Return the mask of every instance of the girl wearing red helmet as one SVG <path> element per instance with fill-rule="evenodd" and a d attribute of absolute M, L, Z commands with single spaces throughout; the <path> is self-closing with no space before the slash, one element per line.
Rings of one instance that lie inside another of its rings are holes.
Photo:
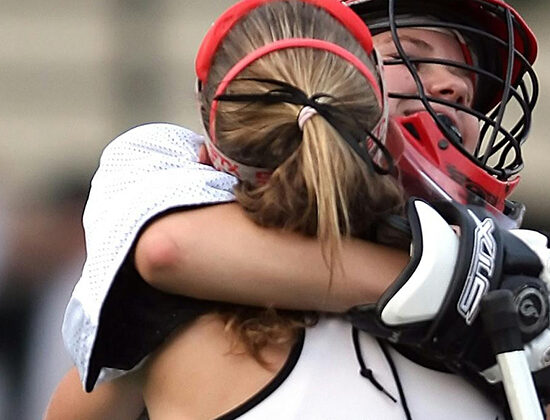
<path fill-rule="evenodd" d="M 116 226 L 117 230 L 131 232 L 118 247 L 117 256 L 102 273 L 96 273 L 97 267 L 105 265 L 105 261 L 90 259 L 85 274 L 89 279 L 88 284 L 96 282 L 94 276 L 113 276 L 115 281 L 99 287 L 93 292 L 101 298 L 107 294 L 110 296 L 102 307 L 85 301 L 90 292 L 86 290 L 86 282 L 81 282 L 77 288 L 68 309 L 65 327 L 65 334 L 72 334 L 76 331 L 82 339 L 82 344 L 75 352 L 75 358 L 81 366 L 86 366 L 83 378 L 88 389 L 92 389 L 101 369 L 103 379 L 117 375 L 116 369 L 127 369 L 133 367 L 137 362 L 163 339 L 165 334 L 172 330 L 185 319 L 189 319 L 215 307 L 205 302 L 193 303 L 193 299 L 180 298 L 159 294 L 148 288 L 146 284 L 135 284 L 136 270 L 154 286 L 167 291 L 180 293 L 187 296 L 267 306 L 277 306 L 296 309 L 325 310 L 338 312 L 346 309 L 353 305 L 376 300 L 386 287 L 387 283 L 384 277 L 395 278 L 406 260 L 406 256 L 396 251 L 351 239 L 342 241 L 341 255 L 341 266 L 346 268 L 346 272 L 339 271 L 338 265 L 327 266 L 324 260 L 327 256 L 319 242 L 301 238 L 287 232 L 273 232 L 245 222 L 241 210 L 230 205 L 226 206 L 166 213 L 166 210 L 186 206 L 232 200 L 231 194 L 227 194 L 181 202 L 179 198 L 150 207 L 146 202 L 136 214 L 140 214 L 128 231 L 124 226 Z M 212 393 L 220 392 L 230 399 L 216 398 L 212 400 L 197 400 L 195 395 L 185 395 L 177 384 L 178 378 L 185 381 L 190 390 L 200 388 L 202 380 L 210 383 L 210 375 L 196 377 L 193 383 L 190 376 L 181 375 L 179 369 L 167 369 L 179 364 L 183 371 L 189 372 L 188 368 L 193 364 L 193 355 L 204 358 L 209 356 L 206 352 L 206 348 L 217 350 L 226 349 L 228 342 L 225 338 L 217 317 L 206 316 L 193 323 L 191 327 L 174 336 L 157 356 L 153 358 L 146 383 L 153 384 L 142 393 L 148 401 L 148 405 L 159 418 L 168 418 L 168 412 L 175 400 L 171 399 L 170 389 L 178 391 L 178 399 L 190 417 L 202 416 L 211 417 L 225 412 L 236 404 L 252 394 L 264 384 L 273 380 L 284 380 L 286 384 L 299 384 L 299 382 L 287 380 L 287 376 L 281 376 L 281 369 L 294 369 L 299 365 L 294 364 L 297 350 L 304 342 L 297 338 L 296 328 L 310 322 L 301 316 L 284 318 L 291 320 L 290 327 L 282 329 L 293 333 L 289 335 L 259 336 L 269 338 L 267 344 L 260 345 L 260 352 L 251 358 L 242 358 L 237 351 L 236 360 L 231 356 L 224 357 L 222 365 L 217 364 L 220 360 L 215 357 L 207 362 L 211 373 L 218 372 L 218 379 L 221 379 L 221 388 L 211 388 Z M 260 181 L 250 189 L 251 180 L 243 179 L 249 183 L 240 188 L 241 202 L 264 182 L 266 178 L 276 173 L 273 168 L 257 165 L 253 167 L 246 161 L 247 155 L 231 156 L 230 143 L 222 143 L 225 139 L 219 135 L 216 129 L 228 127 L 231 132 L 231 120 L 223 120 L 223 115 L 217 119 L 218 128 L 212 129 L 216 113 L 212 111 L 215 101 L 203 103 L 205 109 L 204 120 L 210 135 L 209 155 L 213 163 L 233 174 L 240 175 L 251 172 L 254 181 Z M 422 47 L 422 59 L 427 54 L 429 59 L 441 59 L 442 57 L 467 65 L 467 60 L 455 32 L 447 30 L 438 31 L 429 29 L 420 29 L 423 33 L 423 38 L 415 37 L 415 32 L 405 32 L 406 39 L 407 48 Z M 465 87 L 458 93 L 458 88 L 451 92 L 452 88 L 444 88 L 432 95 L 437 99 L 437 95 L 444 94 L 446 100 L 467 108 L 474 104 L 474 85 L 476 78 L 470 75 L 471 69 L 462 71 L 450 70 L 448 65 L 436 67 L 431 63 L 424 63 L 424 67 L 418 73 L 427 87 L 431 84 L 429 76 L 435 80 L 446 79 L 452 84 L 459 80 Z M 123 296 L 135 300 L 134 307 L 142 305 L 165 305 L 167 317 L 154 319 L 141 319 L 143 328 L 162 325 L 164 331 L 157 337 L 147 343 L 139 342 L 137 335 L 141 336 L 142 330 L 138 334 L 130 328 L 124 330 L 123 325 L 129 325 L 121 318 L 128 317 L 119 299 Z M 116 144 L 111 145 L 103 159 L 104 169 L 111 168 L 112 158 L 129 147 L 135 147 L 151 136 L 158 136 L 161 144 L 163 138 L 181 139 L 182 133 L 172 126 L 150 126 L 133 130 L 121 137 Z M 454 146 L 458 143 L 456 130 L 463 139 L 463 149 L 471 153 L 475 151 L 475 145 L 472 140 L 475 129 L 469 117 L 453 119 L 446 103 L 435 107 L 436 114 L 447 115 L 451 122 L 448 126 L 446 119 L 436 116 L 433 122 Z M 380 409 L 380 415 L 394 415 L 400 417 L 409 410 L 404 407 L 405 402 L 399 392 L 400 382 L 394 377 L 391 386 L 396 388 L 388 391 L 371 373 L 369 386 L 376 390 L 375 394 L 381 393 L 383 401 L 378 401 L 379 395 L 372 399 L 356 396 L 362 400 L 371 407 L 375 398 Z M 288 85 L 280 85 L 276 93 L 286 95 L 284 103 L 298 106 L 296 110 L 298 125 L 305 132 L 313 121 L 321 116 L 328 121 L 333 116 L 322 107 L 316 108 L 317 104 L 313 102 L 296 102 L 300 93 L 288 88 Z M 229 414 L 234 416 L 244 414 L 248 410 L 255 410 L 260 419 L 270 414 L 269 401 L 277 401 L 278 408 L 293 401 L 288 397 L 296 394 L 276 388 L 266 394 L 262 394 L 262 398 L 272 395 L 274 399 L 254 399 Z M 469 392 L 468 387 L 452 381 L 448 382 L 435 372 L 429 380 L 436 380 L 442 388 L 448 387 L 455 390 L 455 397 L 476 400 L 469 409 L 474 410 L 469 414 L 461 411 L 460 418 L 478 416 L 482 413 L 495 413 L 494 408 Z M 391 166 L 379 156 L 385 157 L 383 143 L 377 143 L 376 124 L 371 123 L 367 128 L 370 137 L 374 144 L 366 157 L 375 156 L 369 163 L 363 158 L 363 162 L 382 172 Z M 101 201 L 107 197 L 101 197 L 101 189 L 107 187 L 113 194 L 115 190 L 103 183 L 107 178 L 100 172 L 96 177 L 95 182 L 98 198 L 90 200 L 87 220 L 93 225 L 103 217 Z M 262 215 L 263 209 L 254 208 L 254 200 L 250 197 L 246 208 L 249 214 L 256 215 L 256 221 L 273 226 L 278 226 L 287 219 L 280 216 L 282 206 L 272 201 L 267 201 L 277 212 L 271 219 Z M 177 190 L 171 182 L 163 183 L 171 178 L 172 174 L 160 174 L 151 184 L 152 190 L 156 187 L 154 201 L 162 197 L 173 196 L 184 189 Z M 207 222 L 217 240 L 213 242 L 212 238 L 205 239 L 206 253 L 202 251 L 200 242 L 194 240 L 191 249 L 184 245 L 186 263 L 181 265 L 181 241 L 208 235 L 200 224 L 203 220 Z M 240 97 L 232 96 L 222 91 L 214 91 L 219 108 L 223 109 L 225 101 L 238 104 L 240 100 L 253 101 L 256 90 L 250 92 L 239 93 Z M 330 416 L 325 410 L 339 405 L 326 403 L 321 393 L 314 393 L 310 396 L 318 409 L 307 411 L 312 418 L 319 418 L 320 413 Z M 373 260 L 382 261 L 389 266 L 388 273 L 373 273 L 372 278 L 378 277 L 380 281 L 366 281 L 365 269 L 372 269 Z M 400 113 L 402 110 L 405 117 L 416 113 L 418 109 L 401 109 L 406 101 L 413 101 L 417 99 L 405 98 L 401 103 L 398 98 L 389 105 L 393 112 Z M 332 325 L 327 324 L 317 331 L 327 331 L 320 340 L 331 341 L 330 337 L 335 340 L 340 331 L 339 327 L 333 330 Z M 387 59 L 396 59 L 396 51 L 383 49 L 389 45 L 384 34 L 380 34 L 380 47 Z M 397 85 L 396 81 L 404 81 L 401 76 L 389 75 L 389 91 L 396 89 L 399 93 L 403 87 Z M 281 278 L 281 282 L 273 286 L 266 284 L 264 288 L 257 288 L 258 278 L 274 279 Z M 420 376 L 423 368 L 408 366 L 406 360 L 395 355 L 401 368 L 411 372 L 415 369 L 420 369 L 415 373 Z M 339 394 L 331 394 L 335 399 L 350 395 L 353 382 L 346 380 L 346 388 L 341 388 Z M 132 355 L 125 354 L 116 356 L 119 342 L 125 342 L 126 348 L 134 346 Z M 230 318 L 232 325 L 246 325 L 246 321 L 254 318 L 245 313 L 244 317 Z M 229 378 L 232 374 L 239 378 L 244 375 L 252 379 L 241 387 Z M 283 260 L 280 267 L 266 267 L 265 253 L 267 249 L 271 261 Z M 133 389 L 135 382 L 127 377 L 119 380 L 122 388 Z M 91 317 L 92 323 L 84 322 L 84 331 L 73 321 L 89 317 L 90 311 L 95 314 Z M 129 168 L 128 180 L 118 179 L 124 183 L 135 183 L 135 168 Z M 365 408 L 360 405 L 349 411 L 349 419 L 364 412 Z M 361 335 L 357 340 L 370 350 L 375 343 L 368 342 L 366 336 Z M 380 355 L 381 359 L 375 363 L 378 367 L 384 365 L 384 353 L 367 353 L 366 357 Z M 204 89 L 209 88 L 207 78 L 199 71 L 204 68 L 198 67 L 198 73 Z M 126 255 L 136 239 L 135 256 L 135 269 L 132 263 L 132 254 Z M 264 254 L 258 267 L 254 268 L 253 255 Z M 151 219 L 155 215 L 159 215 L 147 229 L 141 231 L 145 221 Z M 318 233 L 317 227 L 302 227 L 304 233 Z M 354 125 L 357 118 L 349 113 L 346 126 Z M 437 416 L 437 411 L 420 411 L 420 418 L 428 415 Z M 390 200 L 390 206 L 383 210 L 379 207 L 374 214 L 397 208 Z M 136 287 L 141 289 L 142 294 L 128 295 L 129 290 Z M 169 140 L 165 144 L 168 154 L 175 143 Z M 234 277 L 242 281 L 243 290 L 235 286 Z M 198 236 L 184 230 L 201 228 Z M 326 281 L 320 283 L 319 279 L 329 279 L 333 283 L 328 290 Z M 249 367 L 232 370 L 238 363 L 243 363 Z M 223 222 L 216 226 L 217 213 L 223 217 Z M 97 324 L 106 325 L 104 320 L 109 320 L 109 326 L 97 329 Z M 356 341 L 347 350 L 358 351 Z M 208 342 L 206 347 L 196 347 L 196 343 L 204 342 Z M 306 107 L 314 108 L 309 115 L 303 111 Z M 351 226 L 355 226 L 361 220 L 351 219 Z M 420 404 L 418 409 L 425 410 L 429 407 L 425 404 Z M 218 181 L 217 189 L 224 190 L 224 185 Z M 399 132 L 399 128 L 392 122 L 392 130 Z M 368 218 L 364 224 L 368 230 L 371 222 Z M 193 278 L 195 285 L 182 280 Z M 251 348 L 237 346 L 237 350 L 249 350 Z M 291 415 L 297 416 L 303 411 L 293 411 Z M 314 343 L 316 338 L 310 338 L 306 344 Z M 180 359 L 181 354 L 189 355 L 188 359 Z M 230 224 L 230 230 L 218 227 Z M 310 261 L 304 272 L 304 260 Z M 229 375 L 223 378 L 219 378 L 219 372 Z M 227 386 L 233 389 L 233 393 L 227 393 Z M 166 381 L 167 373 L 174 382 Z M 224 83 L 212 83 L 217 88 Z M 337 129 L 341 137 L 347 141 L 345 136 Z M 95 232 L 97 238 L 102 236 L 101 232 Z M 122 330 L 125 336 L 116 337 Z M 389 374 L 391 370 L 387 364 L 385 368 Z M 177 155 L 172 163 L 177 166 Z M 362 372 L 368 377 L 368 368 Z M 363 77 L 368 79 L 367 72 L 363 72 Z M 174 364 L 173 356 L 177 358 L 178 363 Z M 392 191 L 388 184 L 385 191 Z M 423 40 L 426 45 L 422 45 L 418 40 Z M 187 346 L 192 346 L 187 351 L 183 351 Z M 181 419 L 181 410 L 176 416 Z M 330 125 L 334 128 L 339 124 L 335 123 Z M 140 299 L 151 299 L 146 303 Z M 268 311 L 266 315 L 271 316 L 273 312 Z M 217 348 L 216 337 L 220 338 Z M 163 384 L 168 385 L 172 388 L 164 388 Z M 230 188 L 232 184 L 227 182 L 226 186 Z M 246 265 L 239 263 L 239 257 Z M 75 341 L 75 335 L 68 338 Z M 228 241 L 222 240 L 226 234 Z M 228 249 L 227 243 L 234 245 Z M 395 74 L 402 71 L 396 68 Z M 341 249 L 336 246 L 330 250 Z M 186 306 L 186 310 L 181 309 L 182 305 Z M 268 368 L 261 363 L 267 362 Z M 343 53 L 340 58 L 346 60 Z M 348 25 L 348 30 L 355 35 Z M 297 226 L 290 225 L 291 230 Z M 321 345 L 315 344 L 311 349 Z M 97 246 L 89 247 L 90 251 Z M 273 88 L 273 80 L 269 83 Z M 335 225 L 341 226 L 341 221 Z M 138 238 L 138 232 L 143 233 Z M 397 264 L 390 264 L 392 260 Z M 247 282 L 252 283 L 249 288 Z M 274 161 L 271 157 L 268 162 Z"/>

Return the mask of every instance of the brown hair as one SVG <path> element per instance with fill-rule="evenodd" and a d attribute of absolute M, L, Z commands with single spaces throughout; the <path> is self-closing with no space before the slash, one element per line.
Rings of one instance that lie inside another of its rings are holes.
<path fill-rule="evenodd" d="M 241 180 L 235 188 L 236 198 L 251 218 L 260 225 L 283 228 L 319 238 L 324 247 L 325 260 L 332 271 L 338 259 L 342 236 L 370 237 L 374 225 L 381 216 L 401 211 L 403 203 L 401 190 L 393 178 L 376 174 L 343 139 L 339 132 L 319 114 L 313 115 L 300 130 L 296 121 L 301 105 L 282 102 L 267 105 L 256 100 L 248 103 L 224 101 L 218 104 L 215 134 L 218 148 L 229 157 L 246 165 L 273 169 L 273 174 L 262 186 Z M 268 92 L 275 86 L 257 79 L 282 81 L 296 87 L 309 96 L 321 93 L 326 95 L 322 100 L 338 109 L 338 117 L 344 125 L 360 125 L 362 134 L 372 130 L 382 113 L 372 87 L 352 64 L 328 51 L 306 48 L 294 48 L 275 51 L 262 57 L 247 67 L 227 87 L 226 94 L 255 94 Z M 327 12 L 318 7 L 295 0 L 271 2 L 258 7 L 242 18 L 224 39 L 214 59 L 208 81 L 201 94 L 202 118 L 208 132 L 210 111 L 217 87 L 229 70 L 241 59 L 252 51 L 277 40 L 291 38 L 311 38 L 329 41 L 350 51 L 376 74 L 372 60 L 353 36 Z M 254 355 L 273 337 L 285 337 L 285 332 L 303 325 L 304 316 L 271 311 L 228 317 L 228 321 Z"/>

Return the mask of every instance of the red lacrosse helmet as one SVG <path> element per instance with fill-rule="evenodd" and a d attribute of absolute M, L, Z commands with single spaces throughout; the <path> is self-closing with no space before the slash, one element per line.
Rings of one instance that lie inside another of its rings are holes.
<path fill-rule="evenodd" d="M 463 203 L 483 204 L 498 213 L 505 213 L 511 220 L 511 225 L 519 225 L 523 212 L 523 205 L 506 200 L 519 181 L 518 173 L 523 167 L 521 147 L 527 137 L 531 123 L 531 115 L 538 96 L 538 82 L 532 66 L 537 54 L 537 42 L 531 30 L 515 10 L 501 0 L 350 0 L 342 1 L 361 17 L 373 35 L 390 30 L 400 58 L 385 61 L 384 66 L 405 65 L 417 82 L 418 95 L 405 95 L 389 90 L 389 98 L 416 99 L 422 102 L 427 111 L 405 117 L 392 116 L 392 129 L 385 143 L 396 159 L 402 181 L 408 193 L 430 198 L 450 198 Z M 463 49 L 467 63 L 407 57 L 399 41 L 397 29 L 413 27 L 445 29 L 459 34 L 464 41 Z M 471 72 L 476 81 L 475 101 L 471 108 L 442 99 L 426 96 L 414 65 L 422 62 L 456 67 Z M 481 123 L 480 134 L 476 149 L 472 154 L 462 146 L 460 134 L 445 117 L 436 113 L 431 105 L 435 103 L 445 105 L 475 116 Z"/>

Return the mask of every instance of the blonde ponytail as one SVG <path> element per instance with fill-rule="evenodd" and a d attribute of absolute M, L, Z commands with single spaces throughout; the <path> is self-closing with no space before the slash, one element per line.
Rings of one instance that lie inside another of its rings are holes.
<path fill-rule="evenodd" d="M 324 247 L 325 260 L 332 271 L 338 261 L 342 238 L 348 236 L 368 238 L 377 220 L 384 215 L 401 211 L 403 203 L 401 189 L 392 178 L 377 174 L 350 146 L 348 138 L 320 113 L 311 115 L 300 129 L 297 119 L 302 107 L 309 104 L 289 101 L 273 101 L 268 104 L 261 100 L 238 101 L 229 99 L 217 102 L 216 119 L 214 135 L 218 149 L 230 158 L 245 165 L 264 168 L 273 172 L 265 184 L 241 180 L 235 188 L 236 198 L 250 217 L 260 225 L 280 228 L 318 237 Z M 349 127 L 353 142 L 364 142 L 381 117 L 380 102 L 373 87 L 351 62 L 329 51 L 310 48 L 288 48 L 272 52 L 254 61 L 226 86 L 224 96 L 237 95 L 241 98 L 271 95 L 277 88 L 271 81 L 280 81 L 294 87 L 310 100 L 315 96 L 318 106 L 331 106 L 339 127 Z M 344 48 L 376 74 L 371 58 L 348 31 L 323 9 L 304 2 L 288 0 L 270 2 L 258 7 L 241 19 L 225 38 L 217 53 L 201 96 L 204 126 L 209 130 L 212 104 L 217 100 L 216 90 L 230 69 L 249 53 L 278 40 L 292 38 L 310 38 L 324 40 Z M 248 317 L 234 315 L 227 320 L 243 342 L 249 344 L 253 354 L 263 346 L 271 328 L 295 329 L 302 324 L 290 323 L 284 314 L 278 321 L 271 312 L 260 311 L 252 318 L 268 328 L 258 335 L 245 325 L 259 325 Z"/>

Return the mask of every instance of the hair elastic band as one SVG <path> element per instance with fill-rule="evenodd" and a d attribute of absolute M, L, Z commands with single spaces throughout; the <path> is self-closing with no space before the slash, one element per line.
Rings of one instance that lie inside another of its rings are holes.
<path fill-rule="evenodd" d="M 313 115 L 318 114 L 318 111 L 314 108 L 308 105 L 307 105 L 303 107 L 302 107 L 298 115 L 297 120 L 298 125 L 301 131 L 303 131 L 303 127 L 306 121 L 310 119 Z"/>

